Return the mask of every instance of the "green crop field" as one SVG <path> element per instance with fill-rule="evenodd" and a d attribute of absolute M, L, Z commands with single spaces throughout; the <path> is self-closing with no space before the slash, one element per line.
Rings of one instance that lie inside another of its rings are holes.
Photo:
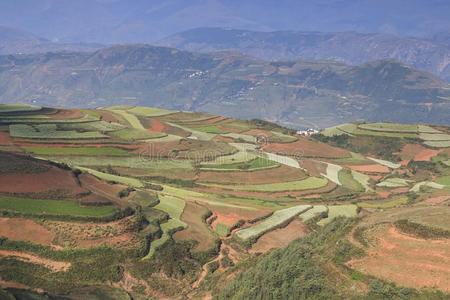
<path fill-rule="evenodd" d="M 315 205 L 310 209 L 305 212 L 304 212 L 299 215 L 300 219 L 304 222 L 306 222 L 321 214 L 322 213 L 326 213 L 328 210 L 327 206 L 323 205 Z"/>
<path fill-rule="evenodd" d="M 397 163 L 395 163 L 385 160 L 369 157 L 367 158 L 381 165 L 388 167 L 392 169 L 396 169 L 400 168 L 401 164 Z"/>
<path fill-rule="evenodd" d="M 131 187 L 140 188 L 144 186 L 142 182 L 139 180 L 122 176 L 114 175 L 98 171 L 83 167 L 75 167 L 82 171 L 87 172 L 99 178 L 107 181 L 116 182 L 131 186 Z"/>
<path fill-rule="evenodd" d="M 140 140 L 155 139 L 162 138 L 167 136 L 167 134 L 163 133 L 155 132 L 151 132 L 147 130 L 144 129 L 126 128 L 111 132 L 108 134 L 114 137 L 126 140 Z"/>
<path fill-rule="evenodd" d="M 75 165 L 86 166 L 94 166 L 98 167 L 103 166 L 112 166 L 141 169 L 156 169 L 160 170 L 183 169 L 187 169 L 192 170 L 193 168 L 191 161 L 187 160 L 173 160 L 145 157 L 147 156 L 121 157 L 99 157 L 95 156 L 91 157 L 87 156 L 55 156 L 54 160 Z"/>
<path fill-rule="evenodd" d="M 94 139 L 107 138 L 108 136 L 96 131 L 84 132 L 80 132 L 72 130 L 68 130 L 66 131 L 58 129 L 56 124 L 47 124 L 33 125 L 15 124 L 9 126 L 10 134 L 13 137 L 25 138 L 38 139 Z"/>
<path fill-rule="evenodd" d="M 92 121 L 94 122 L 72 123 L 63 123 L 58 125 L 58 127 L 62 130 L 88 131 L 92 131 L 107 132 L 115 131 L 126 128 L 125 127 L 125 126 L 118 123 L 115 123 L 111 122 L 111 123 L 103 121 Z"/>
<path fill-rule="evenodd" d="M 10 113 L 34 111 L 38 111 L 41 110 L 41 107 L 39 106 L 30 105 L 26 104 L 0 104 L 0 113 Z"/>
<path fill-rule="evenodd" d="M 21 147 L 27 152 L 35 155 L 54 156 L 114 156 L 129 156 L 130 154 L 129 152 L 123 149 L 110 147 L 41 147 L 34 146 L 30 147 Z"/>
<path fill-rule="evenodd" d="M 221 223 L 218 223 L 216 226 L 215 231 L 220 237 L 224 237 L 228 235 L 230 232 L 230 228 L 227 226 Z"/>
<path fill-rule="evenodd" d="M 439 177 L 436 179 L 436 183 L 448 186 L 450 186 L 450 176 L 441 176 L 443 177 Z"/>
<path fill-rule="evenodd" d="M 342 184 L 339 179 L 339 173 L 342 169 L 342 167 L 338 165 L 328 163 L 327 165 L 326 174 L 323 174 L 324 177 L 337 184 L 340 185 Z"/>
<path fill-rule="evenodd" d="M 5 210 L 17 212 L 22 214 L 43 215 L 69 216 L 82 217 L 107 217 L 113 215 L 118 209 L 112 206 L 90 207 L 83 207 L 74 201 L 50 200 L 41 200 L 25 198 L 0 196 L 0 210 Z"/>
<path fill-rule="evenodd" d="M 139 116 L 149 117 L 153 117 L 162 116 L 170 114 L 175 113 L 175 111 L 173 111 L 157 108 L 137 106 L 126 110 L 130 113 Z"/>
<path fill-rule="evenodd" d="M 218 187 L 224 189 L 245 191 L 264 192 L 277 192 L 290 191 L 311 190 L 320 188 L 326 186 L 328 182 L 327 179 L 315 177 L 310 177 L 303 180 L 297 181 L 278 183 L 265 184 L 257 185 L 228 185 L 208 184 L 208 186 Z"/>
<path fill-rule="evenodd" d="M 395 207 L 409 203 L 408 202 L 408 198 L 405 196 L 401 196 L 396 198 L 387 200 L 388 201 L 381 201 L 363 202 L 356 204 L 360 207 L 365 208 L 367 208 L 386 209 Z"/>
<path fill-rule="evenodd" d="M 318 225 L 323 226 L 329 223 L 338 217 L 346 217 L 350 218 L 358 216 L 357 215 L 357 208 L 359 208 L 355 205 L 351 204 L 349 205 L 336 205 L 328 206 L 328 217 L 321 220 L 317 223 Z"/>
<path fill-rule="evenodd" d="M 180 218 L 185 206 L 185 202 L 181 198 L 175 197 L 169 195 L 161 194 L 159 200 L 160 198 L 160 203 L 153 208 L 169 213 L 170 219 L 166 222 L 161 225 L 161 229 L 163 233 L 161 237 L 151 242 L 150 247 L 148 254 L 143 259 L 148 259 L 152 258 L 158 248 L 168 241 L 170 237 L 170 232 L 178 228 L 184 228 L 188 225 L 181 221 Z"/>
<path fill-rule="evenodd" d="M 312 208 L 312 206 L 308 205 L 300 205 L 276 211 L 269 217 L 265 219 L 259 223 L 250 227 L 240 230 L 236 232 L 236 236 L 241 240 L 246 241 L 251 239 L 255 239 L 259 237 L 265 233 L 285 224 L 291 220 L 296 216 Z"/>
<path fill-rule="evenodd" d="M 249 161 L 227 164 L 216 165 L 210 164 L 205 165 L 202 169 L 211 170 L 216 170 L 221 171 L 219 170 L 230 171 L 248 171 L 265 169 L 279 166 L 280 165 L 271 160 L 259 157 Z"/>
<path fill-rule="evenodd" d="M 227 133 L 227 132 L 219 128 L 215 125 L 204 125 L 202 126 L 191 126 L 190 128 L 194 130 L 206 133 L 217 134 L 223 134 Z"/>
<path fill-rule="evenodd" d="M 355 191 L 360 192 L 365 191 L 365 187 L 358 182 L 353 176 L 353 175 L 351 171 L 346 169 L 342 169 L 338 174 L 339 182 L 345 187 L 353 191 Z"/>
<path fill-rule="evenodd" d="M 389 178 L 377 184 L 378 187 L 387 187 L 391 188 L 400 187 L 405 187 L 409 186 L 410 182 L 410 180 L 408 180 L 401 178 Z"/>

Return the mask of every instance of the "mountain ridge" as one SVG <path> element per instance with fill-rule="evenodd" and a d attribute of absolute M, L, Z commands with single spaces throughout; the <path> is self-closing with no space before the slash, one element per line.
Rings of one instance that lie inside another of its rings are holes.
<path fill-rule="evenodd" d="M 376 33 L 341 32 L 276 31 L 268 32 L 261 32 L 246 30 L 216 28 L 200 28 L 189 30 L 172 35 L 156 43 L 159 45 L 197 52 L 209 52 L 221 50 L 235 50 L 265 60 L 323 59 L 340 61 L 348 64 L 357 65 L 370 61 L 382 59 L 394 59 L 413 66 L 419 69 L 431 72 L 450 82 L 450 46 L 445 43 L 445 34 L 438 35 L 432 40 L 413 37 L 403 37 L 390 34 Z"/>
<path fill-rule="evenodd" d="M 371 62 L 360 66 L 349 66 L 342 63 L 313 61 L 267 62 L 236 53 L 223 52 L 210 54 L 194 53 L 170 48 L 145 45 L 120 45 L 88 53 L 74 52 L 0 56 L 0 100 L 7 102 L 30 102 L 45 105 L 95 107 L 127 102 L 132 105 L 160 106 L 171 109 L 203 111 L 241 118 L 260 118 L 294 127 L 324 127 L 355 120 L 386 120 L 408 122 L 448 123 L 447 117 L 450 110 L 450 90 L 447 83 L 426 72 L 418 71 L 406 65 L 392 61 Z"/>

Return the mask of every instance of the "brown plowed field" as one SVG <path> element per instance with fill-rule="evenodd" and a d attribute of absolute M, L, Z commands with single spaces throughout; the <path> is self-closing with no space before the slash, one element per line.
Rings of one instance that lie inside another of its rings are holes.
<path fill-rule="evenodd" d="M 389 173 L 391 172 L 389 168 L 385 166 L 378 164 L 371 164 L 369 165 L 348 165 L 347 167 L 355 171 L 361 172 L 364 173 L 380 173 L 384 174 Z"/>
<path fill-rule="evenodd" d="M 238 191 L 229 190 L 216 187 L 209 187 L 203 186 L 195 189 L 201 192 L 223 194 L 229 195 L 237 197 L 252 197 L 262 199 L 279 200 L 280 197 L 285 197 L 289 196 L 296 197 L 301 197 L 314 194 L 323 194 L 328 193 L 336 189 L 337 185 L 329 180 L 327 185 L 321 188 L 317 189 L 298 191 L 275 192 L 271 193 L 267 192 Z"/>
<path fill-rule="evenodd" d="M 198 243 L 194 249 L 194 251 L 205 251 L 212 248 L 214 245 L 214 237 L 212 233 L 208 228 L 208 226 L 201 218 L 208 210 L 208 209 L 198 204 L 191 202 L 186 202 L 186 205 L 183 211 L 181 218 L 182 221 L 188 224 L 188 228 L 181 231 L 176 232 L 172 237 L 176 240 L 194 240 L 198 242 Z"/>
<path fill-rule="evenodd" d="M 5 218 L 1 217 L 0 220 L 0 235 L 7 238 L 11 240 L 23 241 L 27 241 L 33 243 L 44 245 L 51 245 L 54 237 L 53 233 L 43 226 L 31 220 L 22 218 Z"/>
<path fill-rule="evenodd" d="M 401 159 L 406 161 L 410 160 L 419 161 L 429 161 L 434 157 L 441 153 L 441 150 L 439 150 L 429 149 L 421 145 L 417 144 L 408 144 L 403 147 L 403 148 L 399 155 L 400 155 Z"/>
<path fill-rule="evenodd" d="M 298 157 L 311 157 L 334 158 L 340 158 L 351 157 L 350 153 L 346 150 L 341 149 L 334 147 L 328 145 L 320 142 L 314 141 L 304 138 L 299 138 L 299 140 L 295 142 L 289 143 L 273 143 L 263 146 L 263 150 L 274 153 L 291 156 Z"/>
<path fill-rule="evenodd" d="M 433 240 L 416 238 L 405 234 L 401 232 L 392 225 L 378 227 L 372 236 L 375 242 L 374 246 L 369 247 L 367 254 L 364 258 L 352 260 L 346 264 L 350 267 L 359 271 L 385 280 L 392 281 L 399 285 L 414 288 L 437 288 L 446 292 L 450 292 L 450 239 Z"/>
<path fill-rule="evenodd" d="M 264 170 L 256 171 L 200 171 L 198 178 L 198 182 L 206 182 L 226 184 L 256 184 L 277 183 L 281 182 L 301 180 L 307 177 L 305 173 L 299 169 L 294 168 L 283 165 L 281 166 Z"/>
<path fill-rule="evenodd" d="M 71 110 L 65 109 L 63 110 L 58 110 L 56 113 L 48 115 L 51 119 L 59 120 L 78 119 L 83 117 L 84 115 L 80 110 L 76 110 L 70 109 Z"/>
<path fill-rule="evenodd" d="M 126 200 L 118 198 L 118 193 L 122 190 L 126 188 L 126 186 L 121 184 L 110 184 L 99 179 L 89 174 L 84 173 L 79 176 L 79 178 L 82 187 L 100 196 L 100 199 L 105 198 L 109 200 L 115 204 L 121 207 L 127 206 Z"/>
<path fill-rule="evenodd" d="M 276 249 L 286 247 L 290 243 L 295 240 L 306 235 L 308 232 L 307 226 L 303 224 L 300 220 L 295 219 L 285 227 L 268 232 L 258 239 L 256 243 L 252 247 L 249 252 L 252 253 L 264 253 L 272 249 Z"/>
<path fill-rule="evenodd" d="M 0 131 L 0 145 L 5 146 L 3 145 L 8 145 L 12 144 L 12 140 L 11 137 L 10 137 L 8 132 L 6 132 Z"/>
<path fill-rule="evenodd" d="M 36 174 L 26 174 L 22 173 L 10 174 L 0 174 L 0 192 L 7 193 L 18 193 L 22 194 L 27 193 L 39 193 L 58 190 L 63 191 L 66 196 L 72 196 L 74 197 L 79 194 L 87 191 L 79 186 L 74 175 L 69 171 L 63 170 L 55 167 L 51 167 L 48 171 Z"/>

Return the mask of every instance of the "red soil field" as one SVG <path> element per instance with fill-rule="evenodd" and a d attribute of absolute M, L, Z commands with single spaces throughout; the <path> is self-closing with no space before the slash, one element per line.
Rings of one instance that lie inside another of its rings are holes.
<path fill-rule="evenodd" d="M 45 226 L 51 230 L 56 236 L 55 241 L 60 245 L 65 245 L 69 244 L 73 247 L 86 248 L 96 247 L 100 245 L 107 245 L 112 247 L 125 248 L 131 248 L 139 244 L 139 239 L 133 231 L 133 217 L 128 217 L 117 221 L 105 223 L 100 223 L 86 222 L 82 223 L 74 222 L 50 221 L 45 221 Z"/>
<path fill-rule="evenodd" d="M 273 135 L 270 131 L 268 131 L 260 129 L 251 129 L 242 133 L 244 134 L 254 136 L 256 137 L 261 136 L 269 137 Z"/>
<path fill-rule="evenodd" d="M 446 292 L 450 292 L 450 239 L 442 239 L 438 240 L 422 239 L 407 235 L 401 232 L 392 225 L 390 226 L 380 226 L 373 235 L 376 245 L 369 248 L 366 256 L 360 259 L 353 259 L 347 263 L 348 266 L 359 271 L 385 280 L 392 281 L 401 286 L 416 288 L 437 288 Z"/>
<path fill-rule="evenodd" d="M 307 177 L 305 173 L 299 169 L 294 168 L 283 165 L 281 166 L 264 170 L 256 171 L 201 171 L 198 176 L 198 182 L 208 182 L 226 184 L 256 184 L 275 183 L 289 181 L 301 180 Z"/>
<path fill-rule="evenodd" d="M 220 136 L 222 135 L 218 135 L 212 139 L 214 140 L 213 141 L 219 142 L 232 143 L 236 141 L 232 138 L 230 137 Z"/>
<path fill-rule="evenodd" d="M 294 219 L 290 224 L 283 228 L 277 229 L 265 234 L 257 240 L 257 241 L 252 247 L 249 252 L 252 253 L 264 253 L 272 249 L 276 249 L 285 247 L 289 245 L 293 241 L 304 236 L 308 233 L 308 228 L 299 219 Z"/>
<path fill-rule="evenodd" d="M 416 161 L 429 161 L 443 151 L 439 150 L 429 149 L 421 145 L 417 144 L 408 144 L 404 146 L 402 150 L 399 154 L 401 158 L 405 161 L 413 160 Z"/>
<path fill-rule="evenodd" d="M 82 187 L 100 196 L 99 199 L 106 198 L 120 207 L 124 207 L 127 206 L 126 201 L 122 200 L 117 196 L 120 191 L 126 188 L 126 185 L 116 184 L 110 184 L 99 179 L 89 174 L 84 173 L 79 176 L 79 179 Z"/>
<path fill-rule="evenodd" d="M 265 145 L 263 148 L 264 151 L 285 155 L 299 157 L 312 157 L 335 158 L 339 158 L 350 157 L 350 153 L 346 150 L 341 149 L 334 147 L 328 145 L 320 142 L 314 141 L 304 138 L 299 138 L 299 140 L 295 142 L 289 143 L 273 143 Z"/>
<path fill-rule="evenodd" d="M 84 116 L 84 112 L 83 114 L 80 110 L 67 109 L 63 109 L 65 110 L 59 110 L 54 114 L 48 115 L 51 119 L 60 120 L 74 119 L 78 119 Z"/>
<path fill-rule="evenodd" d="M 0 145 L 8 145 L 12 144 L 12 140 L 11 137 L 10 137 L 8 132 L 4 132 L 0 131 Z"/>
<path fill-rule="evenodd" d="M 446 195 L 442 196 L 437 196 L 428 198 L 421 203 L 424 203 L 432 205 L 438 205 L 443 203 L 449 200 L 450 200 L 450 195 Z"/>
<path fill-rule="evenodd" d="M 44 245 L 51 245 L 54 237 L 53 233 L 43 226 L 31 220 L 22 218 L 5 218 L 1 217 L 0 220 L 0 236 L 6 237 L 11 240 L 22 241 L 27 241 L 33 243 Z"/>
<path fill-rule="evenodd" d="M 233 227 L 236 224 L 241 220 L 243 220 L 242 216 L 238 214 L 234 213 L 227 213 L 229 214 L 221 213 L 217 213 L 215 214 L 216 218 L 214 221 L 211 225 L 211 227 L 215 230 L 217 226 L 218 223 L 225 225 L 229 227 Z"/>
<path fill-rule="evenodd" d="M 252 197 L 261 199 L 280 200 L 279 197 L 304 197 L 309 195 L 318 194 L 325 194 L 334 191 L 338 186 L 334 183 L 329 180 L 326 186 L 318 189 L 307 190 L 297 191 L 275 192 L 260 192 L 246 191 L 242 191 L 223 189 L 215 187 L 208 187 L 204 186 L 196 188 L 197 191 L 211 193 L 215 193 L 223 195 L 229 195 L 237 197 Z"/>
<path fill-rule="evenodd" d="M 317 161 L 311 160 L 306 160 L 304 159 L 299 161 L 300 166 L 307 170 L 310 176 L 321 176 L 321 174 L 326 174 L 326 171 L 327 165 L 323 163 Z"/>
<path fill-rule="evenodd" d="M 368 165 L 349 165 L 345 166 L 355 171 L 361 172 L 364 173 L 381 173 L 385 174 L 386 173 L 390 173 L 390 169 L 388 167 L 378 164 L 372 164 Z"/>
<path fill-rule="evenodd" d="M 26 174 L 21 173 L 17 174 L 0 174 L 0 192 L 5 193 L 39 193 L 59 190 L 63 192 L 61 195 L 68 197 L 75 197 L 79 194 L 87 191 L 79 186 L 72 172 L 64 170 L 54 167 L 50 167 L 49 171 L 41 173 L 35 174 L 30 173 Z"/>
<path fill-rule="evenodd" d="M 100 115 L 102 120 L 108 122 L 112 122 L 119 123 L 121 122 L 121 118 L 118 116 L 108 111 L 102 110 L 97 110 L 96 113 L 97 111 Z"/>
<path fill-rule="evenodd" d="M 165 132 L 168 126 L 164 123 L 157 119 L 150 119 L 148 122 L 148 130 L 154 132 Z"/>

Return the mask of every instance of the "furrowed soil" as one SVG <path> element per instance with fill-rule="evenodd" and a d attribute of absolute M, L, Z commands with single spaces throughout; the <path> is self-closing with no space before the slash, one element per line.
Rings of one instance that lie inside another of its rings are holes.
<path fill-rule="evenodd" d="M 426 240 L 407 235 L 401 232 L 392 225 L 378 227 L 372 236 L 375 244 L 368 249 L 367 256 L 361 259 L 353 259 L 347 263 L 348 266 L 359 271 L 385 280 L 392 281 L 401 286 L 416 288 L 437 288 L 446 292 L 450 292 L 450 239 L 432 240 Z"/>
<path fill-rule="evenodd" d="M 54 237 L 53 233 L 43 226 L 31 220 L 22 218 L 0 218 L 0 236 L 5 237 L 11 240 L 26 241 L 42 245 L 51 245 Z"/>
<path fill-rule="evenodd" d="M 27 193 L 39 193 L 58 190 L 59 191 L 63 191 L 62 195 L 66 197 L 75 197 L 79 194 L 87 191 L 78 185 L 75 177 L 71 172 L 54 167 L 50 167 L 48 171 L 36 174 L 25 174 L 21 173 L 11 174 L 0 174 L 0 192 L 5 193 L 18 193 L 22 194 Z"/>
<path fill-rule="evenodd" d="M 206 214 L 208 210 L 204 207 L 198 204 L 191 202 L 187 202 L 181 217 L 182 221 L 188 224 L 187 228 L 181 231 L 176 232 L 172 237 L 176 240 L 194 240 L 198 242 L 198 243 L 194 249 L 194 251 L 205 251 L 209 249 L 214 246 L 214 237 L 212 233 L 208 228 L 207 224 L 202 220 L 202 215 Z"/>
<path fill-rule="evenodd" d="M 369 165 L 350 165 L 346 166 L 353 170 L 356 171 L 364 173 L 383 173 L 383 174 L 391 172 L 389 168 L 385 166 L 378 164 L 371 164 Z"/>
<path fill-rule="evenodd" d="M 279 167 L 256 171 L 201 171 L 198 177 L 198 182 L 208 182 L 226 184 L 255 184 L 276 183 L 280 182 L 301 180 L 306 178 L 306 174 L 301 170 L 283 165 L 280 165 Z"/>
<path fill-rule="evenodd" d="M 345 150 L 341 149 L 322 143 L 303 138 L 300 138 L 298 141 L 289 143 L 274 143 L 263 146 L 263 150 L 274 153 L 291 156 L 300 157 L 312 157 L 335 158 L 343 158 L 351 156 L 349 152 Z"/>
<path fill-rule="evenodd" d="M 285 247 L 291 242 L 306 235 L 308 232 L 307 226 L 297 219 L 292 220 L 286 227 L 274 230 L 267 233 L 260 237 L 257 241 L 252 247 L 249 252 L 252 253 L 264 253 L 272 249 L 276 249 Z"/>

